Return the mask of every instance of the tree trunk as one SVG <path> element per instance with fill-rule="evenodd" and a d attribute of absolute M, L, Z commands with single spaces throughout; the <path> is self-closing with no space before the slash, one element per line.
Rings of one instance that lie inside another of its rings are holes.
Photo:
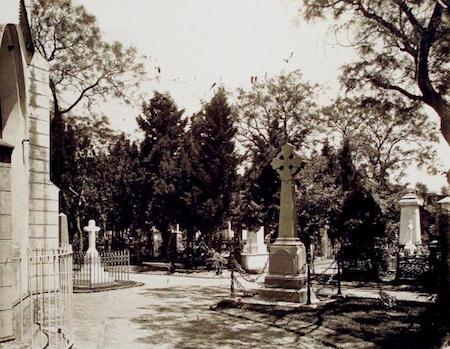
<path fill-rule="evenodd" d="M 450 104 L 442 100 L 441 102 L 436 105 L 436 107 L 433 107 L 439 116 L 440 118 L 441 131 L 443 136 L 447 142 L 450 147 Z M 448 169 L 447 174 L 447 181 L 450 186 L 450 169 Z"/>
<path fill-rule="evenodd" d="M 81 225 L 79 213 L 77 213 L 76 221 L 77 223 L 77 228 L 79 236 L 79 252 L 83 253 L 84 249 L 84 241 L 83 232 L 81 228 Z"/>
<path fill-rule="evenodd" d="M 158 229 L 161 233 L 162 242 L 161 247 L 161 251 L 160 256 L 162 259 L 166 259 L 169 255 L 169 248 L 170 248 L 169 244 L 170 236 L 170 232 L 168 228 L 164 228 L 166 229 Z"/>

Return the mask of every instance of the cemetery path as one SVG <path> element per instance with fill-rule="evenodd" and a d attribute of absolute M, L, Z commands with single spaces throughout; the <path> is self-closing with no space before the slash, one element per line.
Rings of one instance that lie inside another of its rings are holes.
<path fill-rule="evenodd" d="M 313 337 L 261 322 L 210 310 L 211 305 L 228 295 L 229 278 L 184 277 L 176 275 L 140 274 L 132 274 L 132 280 L 145 283 L 141 287 L 96 293 L 74 295 L 74 319 L 76 349 L 153 348 L 271 348 L 279 347 L 286 348 L 331 348 L 325 342 Z"/>

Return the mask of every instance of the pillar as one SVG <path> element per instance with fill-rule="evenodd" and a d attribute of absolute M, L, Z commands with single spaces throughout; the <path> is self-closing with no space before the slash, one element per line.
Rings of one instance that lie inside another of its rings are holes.
<path fill-rule="evenodd" d="M 0 342 L 12 339 L 14 339 L 13 332 L 13 312 L 12 308 L 13 286 L 14 279 L 12 265 L 12 236 L 11 213 L 11 155 L 13 148 L 8 144 L 0 139 Z"/>
<path fill-rule="evenodd" d="M 399 203 L 401 210 L 400 226 L 399 241 L 399 245 L 403 247 L 413 253 L 416 247 L 416 246 L 421 244 L 421 231 L 420 212 L 420 208 L 423 204 L 423 201 L 418 198 L 414 193 L 409 193 L 402 197 Z"/>

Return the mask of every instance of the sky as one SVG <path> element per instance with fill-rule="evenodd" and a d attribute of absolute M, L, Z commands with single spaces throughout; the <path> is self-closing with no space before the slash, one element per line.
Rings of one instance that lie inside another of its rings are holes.
<path fill-rule="evenodd" d="M 187 116 L 199 110 L 203 101 L 209 100 L 214 94 L 213 83 L 225 86 L 227 90 L 233 92 L 238 87 L 250 87 L 250 76 L 257 76 L 259 80 L 298 69 L 302 71 L 306 79 L 323 86 L 323 90 L 319 102 L 324 103 L 338 93 L 339 85 L 337 80 L 340 66 L 356 58 L 353 49 L 336 44 L 330 22 L 322 21 L 307 23 L 298 14 L 300 0 L 76 0 L 87 8 L 90 13 L 96 16 L 104 37 L 108 41 L 117 41 L 137 47 L 140 53 L 150 57 L 147 68 L 151 79 L 143 84 L 142 89 L 146 99 L 150 98 L 154 90 L 169 91 L 180 108 L 185 108 Z M 139 113 L 140 100 L 135 105 L 127 106 L 114 102 L 103 103 L 98 106 L 110 118 L 112 127 L 132 134 L 136 128 L 135 118 Z M 441 178 L 432 177 L 410 168 L 408 181 L 414 182 L 418 180 L 426 182 L 431 189 L 437 190 L 446 182 Z M 450 166 L 450 147 L 442 142 L 437 148 L 446 168 Z M 13 7 L 17 0 L 0 0 Z M 156 67 L 160 68 L 162 74 L 157 74 Z M 430 112 L 431 118 L 437 119 L 434 113 Z M 15 17 L 14 10 L 11 15 Z"/>
<path fill-rule="evenodd" d="M 338 67 L 351 57 L 352 50 L 330 45 L 327 41 L 328 26 L 323 23 L 312 25 L 296 24 L 298 8 L 294 1 L 288 0 L 118 0 L 111 1 L 100 0 L 77 0 L 96 16 L 106 40 L 117 40 L 137 47 L 141 53 L 151 57 L 150 72 L 154 77 L 158 66 L 161 70 L 160 81 L 151 81 L 143 86 L 150 95 L 153 90 L 168 90 L 180 107 L 186 109 L 186 114 L 191 114 L 200 108 L 201 100 L 207 100 L 212 97 L 214 90 L 210 88 L 213 83 L 222 84 L 231 91 L 240 86 L 250 86 L 250 76 L 257 76 L 259 80 L 276 75 L 283 71 L 290 71 L 301 68 L 306 78 L 334 89 L 338 87 L 336 79 Z"/>

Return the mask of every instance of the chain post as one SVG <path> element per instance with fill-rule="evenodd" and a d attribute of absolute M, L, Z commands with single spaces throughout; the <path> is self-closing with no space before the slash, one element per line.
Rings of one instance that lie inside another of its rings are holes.
<path fill-rule="evenodd" d="M 231 277 L 230 292 L 230 296 L 234 298 L 235 296 L 234 277 L 234 252 L 235 236 L 233 236 L 233 239 L 231 244 L 230 245 L 230 255 L 231 273 Z"/>
<path fill-rule="evenodd" d="M 338 281 L 337 279 L 338 285 L 338 289 L 337 293 L 338 295 L 342 295 L 341 284 L 341 270 L 340 255 L 341 251 L 340 250 L 340 246 L 337 253 L 337 271 Z"/>

